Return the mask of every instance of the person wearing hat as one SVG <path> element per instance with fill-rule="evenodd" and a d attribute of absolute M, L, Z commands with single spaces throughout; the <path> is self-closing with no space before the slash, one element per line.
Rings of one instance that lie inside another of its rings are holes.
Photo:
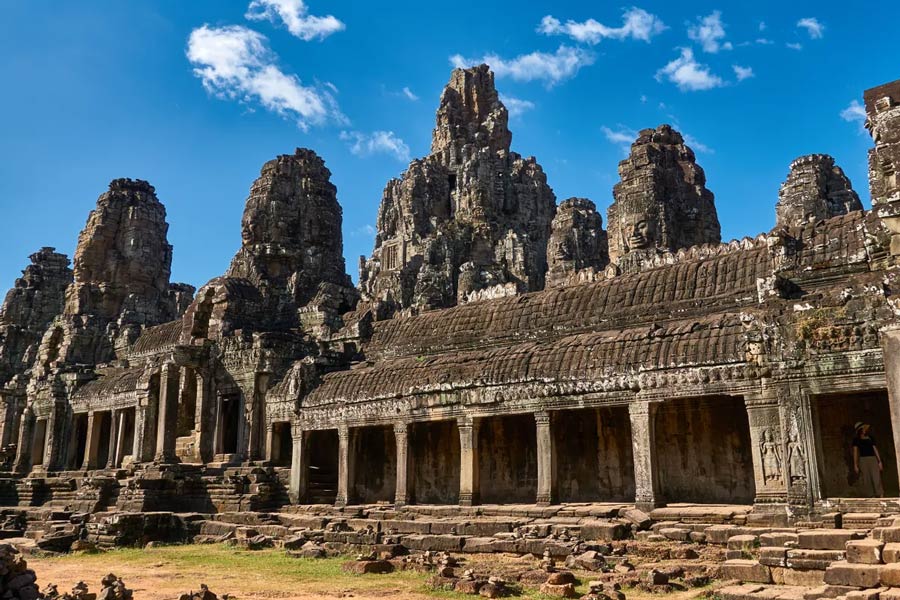
<path fill-rule="evenodd" d="M 870 425 L 861 421 L 856 423 L 854 427 L 856 434 L 852 443 L 854 472 L 858 477 L 863 497 L 883 497 L 883 490 L 881 474 L 883 467 L 881 458 L 874 438 L 870 434 Z"/>

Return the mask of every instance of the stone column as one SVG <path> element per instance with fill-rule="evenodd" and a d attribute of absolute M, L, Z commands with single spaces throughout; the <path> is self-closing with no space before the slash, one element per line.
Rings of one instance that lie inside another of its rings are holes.
<path fill-rule="evenodd" d="M 110 422 L 107 460 L 106 464 L 102 466 L 108 469 L 116 468 L 116 452 L 118 440 L 119 424 L 119 417 L 122 411 L 116 410 L 111 410 L 109 413 Z"/>
<path fill-rule="evenodd" d="M 8 444 L 11 433 L 14 410 L 15 396 L 7 395 L 0 391 L 0 414 L 2 414 L 2 418 L 0 418 L 0 446 L 4 446 Z"/>
<path fill-rule="evenodd" d="M 345 506 L 349 500 L 350 470 L 350 431 L 347 425 L 343 424 L 338 427 L 339 443 L 338 480 L 338 488 L 335 503 L 336 506 Z"/>
<path fill-rule="evenodd" d="M 395 502 L 395 506 L 402 506 L 408 504 L 410 491 L 409 480 L 409 469 L 411 465 L 411 459 L 409 451 L 409 446 L 408 423 L 396 423 L 394 427 L 396 454 L 396 479 Z"/>
<path fill-rule="evenodd" d="M 213 454 L 216 455 L 223 454 L 224 448 L 223 440 L 224 432 L 224 399 L 222 395 L 218 394 L 216 396 L 216 403 L 215 424 L 213 440 Z"/>
<path fill-rule="evenodd" d="M 889 400 L 894 447 L 900 450 L 900 324 L 883 329 L 881 336 L 885 370 Z M 900 461 L 897 461 L 899 470 L 900 468 Z M 900 235 L 897 240 L 900 242 Z"/>
<path fill-rule="evenodd" d="M 274 423 L 267 423 L 266 427 L 265 446 L 265 452 L 264 459 L 270 462 L 274 460 Z"/>
<path fill-rule="evenodd" d="M 753 462 L 756 493 L 755 504 L 773 503 L 783 503 L 787 501 L 786 477 L 784 459 L 785 449 L 777 393 L 763 393 L 758 395 L 744 397 L 750 431 L 751 451 Z"/>
<path fill-rule="evenodd" d="M 43 466 L 45 471 L 55 471 L 64 468 L 63 462 L 65 457 L 65 444 L 67 440 L 68 427 L 72 420 L 69 406 L 67 400 L 56 398 L 46 424 L 44 449 Z"/>
<path fill-rule="evenodd" d="M 645 401 L 637 401 L 628 405 L 632 434 L 633 454 L 635 485 L 635 503 L 637 507 L 647 511 L 662 504 L 658 488 L 657 465 L 655 443 L 655 421 L 656 405 Z"/>
<path fill-rule="evenodd" d="M 304 463 L 305 459 L 304 444 L 304 432 L 301 430 L 296 430 L 292 432 L 292 456 L 289 489 L 289 495 L 290 499 L 293 504 L 298 504 L 305 498 L 307 487 L 307 469 Z"/>
<path fill-rule="evenodd" d="M 111 468 L 120 468 L 125 452 L 125 422 L 126 414 L 125 410 L 119 410 L 118 421 L 116 431 L 117 432 L 116 439 L 114 460 Z"/>
<path fill-rule="evenodd" d="M 212 377 L 205 372 L 197 371 L 196 375 L 197 379 L 197 401 L 195 419 L 195 428 L 198 433 L 198 459 L 202 462 L 211 462 L 214 452 L 216 425 L 217 421 L 216 404 L 216 397 Z"/>
<path fill-rule="evenodd" d="M 97 415 L 93 410 L 88 413 L 87 432 L 86 437 L 85 452 L 82 464 L 82 469 L 85 470 L 95 469 L 97 466 L 97 459 L 100 440 L 99 441 L 100 425 L 98 422 Z"/>
<path fill-rule="evenodd" d="M 157 444 L 155 460 L 161 463 L 171 463 L 177 460 L 175 453 L 177 430 L 177 419 L 179 380 L 178 369 L 175 365 L 168 364 L 163 366 L 160 378 L 160 393 L 156 440 Z"/>
<path fill-rule="evenodd" d="M 458 421 L 458 426 L 460 438 L 460 479 L 459 502 L 460 506 L 471 506 L 479 503 L 479 476 L 478 433 L 479 421 L 471 417 L 461 417 Z"/>
<path fill-rule="evenodd" d="M 538 505 L 548 505 L 552 503 L 555 484 L 555 463 L 550 414 L 545 411 L 535 412 L 537 453 L 537 492 L 536 501 Z"/>
<path fill-rule="evenodd" d="M 33 410 L 30 406 L 26 406 L 22 415 L 18 437 L 17 453 L 14 470 L 19 473 L 24 474 L 30 470 L 31 464 L 31 456 L 33 436 L 34 435 L 35 417 Z"/>

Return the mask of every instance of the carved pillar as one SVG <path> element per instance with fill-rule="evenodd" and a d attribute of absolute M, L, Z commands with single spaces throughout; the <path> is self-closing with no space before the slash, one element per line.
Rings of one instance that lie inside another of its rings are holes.
<path fill-rule="evenodd" d="M 408 473 L 411 465 L 410 460 L 408 426 L 406 423 L 399 423 L 394 425 L 394 429 L 396 453 L 396 479 L 395 502 L 395 506 L 402 506 L 408 503 L 410 490 Z"/>
<path fill-rule="evenodd" d="M 82 470 L 96 469 L 97 465 L 98 450 L 100 442 L 99 435 L 101 428 L 97 418 L 97 413 L 90 411 L 88 415 L 86 441 L 85 448 L 85 452 L 82 464 Z"/>
<path fill-rule="evenodd" d="M 819 445 L 816 440 L 817 435 L 812 416 L 812 400 L 808 392 L 802 389 L 797 384 L 779 386 L 775 392 L 779 399 L 785 469 L 785 484 L 787 488 L 787 498 L 790 503 L 797 505 L 811 505 L 822 498 L 821 488 L 818 472 L 818 451 Z"/>
<path fill-rule="evenodd" d="M 552 504 L 556 479 L 555 468 L 555 460 L 550 415 L 547 411 L 535 412 L 537 453 L 537 492 L 536 501 L 538 505 L 547 505 Z"/>
<path fill-rule="evenodd" d="M 251 404 L 247 408 L 249 425 L 248 446 L 248 460 L 260 460 L 262 453 L 260 452 L 262 433 L 266 425 L 265 410 L 265 396 L 268 383 L 269 375 L 265 373 L 258 373 L 254 378 L 253 388 L 250 400 Z"/>
<path fill-rule="evenodd" d="M 177 461 L 175 451 L 177 431 L 177 422 L 179 379 L 178 368 L 174 365 L 168 364 L 163 366 L 160 378 L 160 395 L 157 422 L 156 453 L 155 460 L 162 463 L 171 463 Z"/>
<path fill-rule="evenodd" d="M 639 508 L 646 509 L 657 507 L 663 503 L 658 488 L 657 464 L 655 442 L 655 417 L 657 405 L 642 400 L 628 405 L 632 434 L 635 487 L 635 503 Z"/>
<path fill-rule="evenodd" d="M 196 375 L 197 379 L 197 401 L 195 419 L 195 428 L 198 433 L 198 457 L 201 462 L 212 462 L 214 451 L 217 416 L 216 396 L 212 377 L 206 372 L 198 371 Z"/>
<path fill-rule="evenodd" d="M 68 403 L 65 399 L 56 399 L 52 408 L 46 424 L 43 465 L 46 472 L 64 469 L 63 463 L 65 455 L 68 427 L 72 420 Z"/>
<path fill-rule="evenodd" d="M 900 324 L 883 329 L 881 337 L 890 410 L 894 447 L 900 450 Z M 898 461 L 898 469 L 900 469 L 900 461 Z"/>
<path fill-rule="evenodd" d="M 15 471 L 22 474 L 28 473 L 31 467 L 31 454 L 35 423 L 36 419 L 33 410 L 30 406 L 26 406 L 22 415 L 18 438 L 17 453 L 15 464 Z"/>
<path fill-rule="evenodd" d="M 744 397 L 748 418 L 755 483 L 755 504 L 775 503 L 783 503 L 787 501 L 787 493 L 785 467 L 785 445 L 782 433 L 781 418 L 777 394 L 770 391 L 759 395 Z"/>
<path fill-rule="evenodd" d="M 101 466 L 109 469 L 116 468 L 116 453 L 119 429 L 119 418 L 122 411 L 116 410 L 111 410 L 109 413 L 110 424 L 108 446 L 107 460 L 106 464 Z"/>
<path fill-rule="evenodd" d="M 305 451 L 304 444 L 305 438 L 303 430 L 294 430 L 292 433 L 292 455 L 289 488 L 289 495 L 290 499 L 293 504 L 298 504 L 306 497 L 307 483 L 307 468 L 305 464 Z"/>
<path fill-rule="evenodd" d="M 345 506 L 349 500 L 349 489 L 351 476 L 350 443 L 350 431 L 347 425 L 343 424 L 338 427 L 339 443 L 338 478 L 338 488 L 335 503 L 336 506 Z"/>
<path fill-rule="evenodd" d="M 0 446 L 4 446 L 10 443 L 13 417 L 15 410 L 15 397 L 11 395 L 7 395 L 0 391 L 0 414 L 2 414 L 2 418 L 0 418 Z"/>
<path fill-rule="evenodd" d="M 458 421 L 458 426 L 460 438 L 460 479 L 459 504 L 463 506 L 471 506 L 479 503 L 479 482 L 478 433 L 479 421 L 471 417 L 461 417 Z"/>

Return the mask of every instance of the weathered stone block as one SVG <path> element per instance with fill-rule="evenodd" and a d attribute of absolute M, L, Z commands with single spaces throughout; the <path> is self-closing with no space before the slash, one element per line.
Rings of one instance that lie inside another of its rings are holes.
<path fill-rule="evenodd" d="M 798 532 L 798 546 L 802 549 L 825 550 L 839 550 L 844 551 L 847 541 L 860 539 L 864 537 L 861 532 L 851 530 L 833 529 L 824 529 L 820 530 L 810 530 Z"/>
<path fill-rule="evenodd" d="M 900 563 L 889 563 L 891 564 L 882 565 L 880 569 L 880 579 L 883 586 L 890 587 L 900 587 Z"/>
<path fill-rule="evenodd" d="M 824 571 L 816 570 L 805 570 L 777 567 L 771 568 L 773 583 L 792 586 L 809 587 L 821 586 L 824 582 Z"/>
<path fill-rule="evenodd" d="M 873 539 L 849 540 L 846 545 L 846 560 L 851 563 L 872 564 L 882 564 L 882 551 L 885 543 Z"/>
<path fill-rule="evenodd" d="M 878 586 L 880 579 L 880 567 L 876 565 L 856 564 L 851 564 L 844 561 L 836 561 L 829 566 L 825 571 L 824 583 L 832 585 L 851 586 L 863 588 L 868 588 Z"/>
<path fill-rule="evenodd" d="M 882 559 L 884 563 L 896 563 L 900 562 L 900 543 L 888 543 L 883 546 L 882 553 Z"/>
<path fill-rule="evenodd" d="M 767 566 L 774 567 L 783 567 L 787 566 L 786 558 L 787 554 L 787 550 L 782 547 L 763 547 L 759 549 L 759 562 Z"/>
<path fill-rule="evenodd" d="M 824 570 L 832 563 L 838 561 L 844 561 L 846 553 L 842 551 L 830 550 L 788 549 L 786 554 L 788 567 L 802 569 Z"/>
<path fill-rule="evenodd" d="M 728 580 L 731 579 L 744 582 L 763 583 L 771 583 L 772 579 L 770 569 L 756 561 L 739 559 L 737 560 L 726 560 L 720 567 L 720 578 Z"/>
<path fill-rule="evenodd" d="M 759 536 L 760 542 L 760 546 L 765 547 L 782 547 L 787 543 L 798 543 L 798 533 L 782 532 L 770 532 L 768 533 L 764 533 Z"/>

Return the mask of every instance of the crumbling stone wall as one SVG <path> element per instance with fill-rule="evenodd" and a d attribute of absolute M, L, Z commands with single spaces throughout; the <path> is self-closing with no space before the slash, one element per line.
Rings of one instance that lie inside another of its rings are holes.
<path fill-rule="evenodd" d="M 551 227 L 552 231 L 548 244 L 548 265 L 547 284 L 551 286 L 574 282 L 595 279 L 609 263 L 608 242 L 606 231 L 602 230 L 602 220 L 593 202 L 584 198 L 569 198 L 559 205 Z"/>
<path fill-rule="evenodd" d="M 714 204 L 714 196 L 706 187 L 706 178 L 703 170 L 696 162 L 694 153 L 685 143 L 681 134 L 668 125 L 661 125 L 655 129 L 641 130 L 627 158 L 619 163 L 620 182 L 614 186 L 613 193 L 615 199 L 608 212 L 609 250 L 610 260 L 615 263 L 630 252 L 654 250 L 673 251 L 703 244 L 718 244 L 721 240 L 720 226 Z"/>
<path fill-rule="evenodd" d="M 547 244 L 555 208 L 555 197 L 538 162 L 510 151 L 511 134 L 508 128 L 508 113 L 495 90 L 493 74 L 485 64 L 475 68 L 454 70 L 440 100 L 430 156 L 414 161 L 400 179 L 388 182 L 378 213 L 375 248 L 371 259 L 361 259 L 360 286 L 365 298 L 375 306 L 378 318 L 388 316 L 400 309 L 423 310 L 446 307 L 480 297 L 483 290 L 494 296 L 542 289 L 547 268 Z"/>
<path fill-rule="evenodd" d="M 841 168 L 835 164 L 833 157 L 821 153 L 799 157 L 792 162 L 789 175 L 779 190 L 779 198 L 776 208 L 776 227 L 795 227 L 812 220 L 822 220 L 845 214 L 851 211 L 861 211 L 863 207 L 856 192 L 852 188 L 851 184 Z"/>

